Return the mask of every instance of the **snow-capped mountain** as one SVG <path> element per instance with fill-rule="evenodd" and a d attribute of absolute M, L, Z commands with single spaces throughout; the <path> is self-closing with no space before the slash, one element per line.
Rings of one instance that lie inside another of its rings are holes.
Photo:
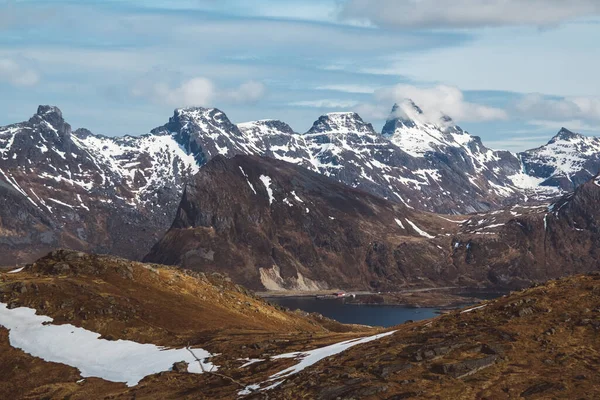
<path fill-rule="evenodd" d="M 173 136 L 156 134 L 135 137 L 129 136 L 116 138 L 95 135 L 85 130 L 72 131 L 57 107 L 41 106 L 29 121 L 0 128 L 0 188 L 3 200 L 11 210 L 15 207 L 23 212 L 12 212 L 5 208 L 0 213 L 0 245 L 4 247 L 2 263 L 30 259 L 30 251 L 36 257 L 49 249 L 62 246 L 98 252 L 105 252 L 137 258 L 142 256 L 171 223 L 183 189 L 185 178 L 198 170 L 197 162 L 176 141 Z"/>
<path fill-rule="evenodd" d="M 106 137 L 81 129 L 72 132 L 57 107 L 40 106 L 36 114 L 28 121 L 0 128 L 0 189 L 5 210 L 0 210 L 0 242 L 7 261 L 31 259 L 31 249 L 40 254 L 47 249 L 62 246 L 140 259 L 171 224 L 186 182 L 199 168 L 218 155 L 229 157 L 241 154 L 269 157 L 299 165 L 350 186 L 415 209 L 454 214 L 481 211 L 530 199 L 557 196 L 600 170 L 600 140 L 562 131 L 548 145 L 518 155 L 486 148 L 478 137 L 470 135 L 443 115 L 437 123 L 425 122 L 422 109 L 410 101 L 394 106 L 382 133 L 378 133 L 356 113 L 332 113 L 321 116 L 307 133 L 297 133 L 284 122 L 269 119 L 234 125 L 221 110 L 200 107 L 177 109 L 167 123 L 142 136 Z"/>
<path fill-rule="evenodd" d="M 528 175 L 541 180 L 541 185 L 555 187 L 569 191 L 586 182 L 598 173 L 600 169 L 600 138 L 584 136 L 562 128 L 557 135 L 550 140 L 546 145 L 518 154 Z"/>
<path fill-rule="evenodd" d="M 409 100 L 394 106 L 390 116 L 383 129 L 382 134 L 403 150 L 416 158 L 426 159 L 435 164 L 444 164 L 456 172 L 461 171 L 470 182 L 482 191 L 498 198 L 519 199 L 535 196 L 540 197 L 557 195 L 557 188 L 541 185 L 542 181 L 535 176 L 528 175 L 522 162 L 522 157 L 507 151 L 495 151 L 484 146 L 480 137 L 471 135 L 455 124 L 450 117 L 442 115 L 437 123 L 428 122 L 421 108 Z"/>

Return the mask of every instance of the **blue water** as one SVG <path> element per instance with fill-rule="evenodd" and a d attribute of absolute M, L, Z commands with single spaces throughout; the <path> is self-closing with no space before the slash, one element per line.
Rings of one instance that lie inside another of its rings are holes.
<path fill-rule="evenodd" d="M 439 309 L 433 308 L 414 308 L 403 306 L 381 305 L 359 305 L 347 304 L 341 299 L 336 299 L 318 300 L 312 297 L 280 297 L 278 298 L 268 298 L 267 301 L 294 310 L 299 309 L 310 313 L 315 312 L 319 313 L 326 317 L 336 320 L 342 323 L 367 325 L 374 326 L 389 327 L 404 323 L 408 320 L 416 321 L 431 318 L 437 316 L 436 311 Z"/>

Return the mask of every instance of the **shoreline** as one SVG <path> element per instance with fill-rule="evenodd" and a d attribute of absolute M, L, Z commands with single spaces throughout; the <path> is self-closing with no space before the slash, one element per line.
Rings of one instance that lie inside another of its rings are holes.
<path fill-rule="evenodd" d="M 388 292 L 348 291 L 346 297 L 320 299 L 320 301 L 335 300 L 342 300 L 349 305 L 382 306 L 414 308 L 437 308 L 442 313 L 447 310 L 455 309 L 475 304 L 485 300 L 500 297 L 508 292 L 486 290 L 479 288 L 455 287 L 442 287 L 440 288 L 426 288 L 408 289 L 395 292 Z M 283 299 L 288 298 L 313 299 L 317 296 L 333 294 L 334 290 L 309 292 L 299 291 L 282 292 L 278 291 L 260 292 L 255 294 L 267 301 L 271 299 Z"/>

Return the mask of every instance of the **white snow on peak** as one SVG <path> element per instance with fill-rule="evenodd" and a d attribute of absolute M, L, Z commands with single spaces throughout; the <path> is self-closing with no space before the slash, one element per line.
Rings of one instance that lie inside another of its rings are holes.
<path fill-rule="evenodd" d="M 107 171 L 128 183 L 129 187 L 135 187 L 136 173 L 144 177 L 145 184 L 137 190 L 135 202 L 139 203 L 148 201 L 147 194 L 157 187 L 161 187 L 167 184 L 174 185 L 173 179 L 184 170 L 192 174 L 198 173 L 199 168 L 193 154 L 188 154 L 176 141 L 171 135 L 147 135 L 136 137 L 108 137 L 89 135 L 83 138 L 73 138 L 74 143 L 87 152 L 98 167 L 98 172 L 103 175 L 103 182 L 107 183 L 110 177 L 105 175 L 103 171 Z"/>
<path fill-rule="evenodd" d="M 6 304 L 0 302 L 0 325 L 9 330 L 9 341 L 11 346 L 46 361 L 65 364 L 78 369 L 84 378 L 94 377 L 113 382 L 123 382 L 130 386 L 135 386 L 146 376 L 170 370 L 174 362 L 185 361 L 189 363 L 189 373 L 202 373 L 202 369 L 196 358 L 203 360 L 213 355 L 202 349 L 193 349 L 194 356 L 186 349 L 167 349 L 150 344 L 141 344 L 136 342 L 123 340 L 111 341 L 100 338 L 100 334 L 68 324 L 53 326 L 51 317 L 36 315 L 36 309 L 22 308 L 8 309 Z M 206 361 L 202 362 L 204 370 L 215 370 L 216 366 Z"/>
<path fill-rule="evenodd" d="M 554 175 L 563 175 L 568 177 L 582 170 L 588 157 L 600 153 L 600 138 L 596 137 L 590 137 L 576 134 L 566 137 L 560 134 L 555 136 L 549 143 L 536 149 L 531 150 L 527 152 L 533 159 L 554 168 Z"/>
<path fill-rule="evenodd" d="M 194 107 L 190 107 L 188 108 L 179 108 L 175 110 L 175 115 L 181 117 L 188 119 L 197 120 L 204 119 L 208 117 L 212 113 L 218 112 L 219 113 L 217 109 L 212 108 Z"/>
<path fill-rule="evenodd" d="M 373 134 L 374 132 L 370 124 L 364 122 L 356 112 L 337 112 L 335 113 L 329 113 L 322 116 L 315 123 L 308 134 L 320 134 L 324 133 L 337 134 Z"/>
<path fill-rule="evenodd" d="M 15 137 L 20 128 L 17 126 L 10 126 L 6 127 L 0 127 L 0 159 L 8 159 L 8 155 L 11 149 L 14 142 Z"/>

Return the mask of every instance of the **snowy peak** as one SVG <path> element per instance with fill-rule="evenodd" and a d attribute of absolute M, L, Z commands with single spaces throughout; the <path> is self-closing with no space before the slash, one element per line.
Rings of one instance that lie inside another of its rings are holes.
<path fill-rule="evenodd" d="M 215 108 L 192 107 L 190 108 L 175 109 L 173 118 L 169 121 L 177 123 L 181 128 L 179 129 L 192 129 L 197 128 L 208 132 L 217 130 L 230 132 L 234 134 L 239 134 L 237 127 L 233 124 L 231 122 L 224 112 Z"/>
<path fill-rule="evenodd" d="M 296 132 L 287 124 L 279 120 L 268 119 L 264 120 L 252 121 L 238 124 L 237 127 L 244 133 L 252 133 L 258 135 L 266 135 L 287 134 L 292 135 Z"/>
<path fill-rule="evenodd" d="M 71 133 L 71 127 L 65 121 L 61 111 L 58 107 L 46 105 L 40 105 L 37 110 L 36 114 L 31 117 L 28 122 L 34 129 L 37 128 L 41 130 L 44 134 L 54 132 L 60 139 L 68 139 Z M 46 136 L 53 136 L 51 135 L 43 135 Z"/>
<path fill-rule="evenodd" d="M 545 145 L 519 154 L 528 174 L 543 180 L 543 185 L 559 187 L 564 190 L 571 190 L 587 181 L 600 171 L 600 138 L 585 136 L 563 128 Z"/>
<path fill-rule="evenodd" d="M 316 121 L 308 132 L 308 134 L 329 133 L 354 133 L 375 134 L 373 126 L 369 123 L 364 122 L 358 114 L 354 112 L 341 112 L 337 113 L 331 113 L 323 115 Z"/>
<path fill-rule="evenodd" d="M 389 139 L 404 151 L 415 157 L 422 157 L 429 152 L 443 152 L 449 147 L 465 147 L 476 138 L 463 131 L 460 127 L 454 125 L 450 117 L 442 114 L 436 123 L 427 122 L 431 117 L 411 100 L 407 100 L 393 106 L 391 113 L 382 131 L 383 136 Z"/>
<path fill-rule="evenodd" d="M 548 143 L 549 144 L 555 143 L 561 141 L 568 141 L 585 140 L 585 136 L 578 133 L 575 133 L 563 127 Z"/>
<path fill-rule="evenodd" d="M 35 115 L 40 117 L 48 121 L 64 122 L 62 112 L 59 108 L 55 106 L 45 105 L 39 105 L 37 111 Z"/>

